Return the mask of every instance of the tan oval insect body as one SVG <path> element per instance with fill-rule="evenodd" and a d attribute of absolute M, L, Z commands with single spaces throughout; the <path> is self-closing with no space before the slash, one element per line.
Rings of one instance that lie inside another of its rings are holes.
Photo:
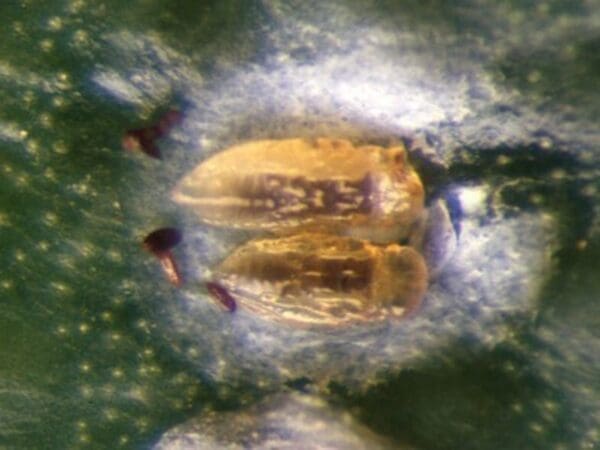
<path fill-rule="evenodd" d="M 411 248 L 397 245 L 378 246 L 351 238 L 319 233 L 301 233 L 286 237 L 252 240 L 238 248 L 216 268 L 216 281 L 223 286 L 241 307 L 254 312 L 264 318 L 306 328 L 334 327 L 363 322 L 372 322 L 405 315 L 417 307 L 424 295 L 427 287 L 427 269 L 421 255 Z"/>
<path fill-rule="evenodd" d="M 405 148 L 401 145 L 389 148 L 374 146 L 355 147 L 350 141 L 322 138 L 313 141 L 298 139 L 253 141 L 230 148 L 201 163 L 184 178 L 173 193 L 175 202 L 191 207 L 205 223 L 223 227 L 267 230 L 280 234 L 288 234 L 296 229 L 324 231 L 363 238 L 376 242 L 390 242 L 407 237 L 411 226 L 423 211 L 424 191 L 419 177 L 407 160 Z"/>

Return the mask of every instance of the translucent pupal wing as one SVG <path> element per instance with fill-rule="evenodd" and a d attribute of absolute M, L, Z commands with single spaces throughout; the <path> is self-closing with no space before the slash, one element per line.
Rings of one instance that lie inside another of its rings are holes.
<path fill-rule="evenodd" d="M 278 321 L 305 328 L 335 327 L 405 316 L 419 305 L 427 287 L 427 268 L 421 255 L 411 248 L 397 245 L 379 246 L 347 237 L 317 233 L 302 233 L 286 237 L 252 240 L 239 247 L 216 268 L 214 279 L 235 301 L 239 309 L 246 309 L 270 321 Z"/>
<path fill-rule="evenodd" d="M 409 241 L 410 245 L 422 254 L 427 265 L 430 279 L 435 279 L 444 269 L 456 251 L 458 244 L 458 240 L 457 233 L 454 227 L 445 201 L 441 199 L 436 199 L 429 206 L 415 227 Z"/>
<path fill-rule="evenodd" d="M 372 146 L 355 147 L 350 141 L 323 138 L 313 141 L 298 139 L 253 141 L 239 145 L 219 153 L 200 164 L 181 180 L 173 194 L 174 200 L 193 209 L 205 223 L 221 226 L 248 229 L 259 229 L 283 232 L 290 229 L 311 226 L 313 230 L 326 229 L 379 242 L 392 241 L 406 236 L 411 225 L 423 210 L 424 192 L 420 178 L 409 163 L 403 145 L 387 148 Z"/>

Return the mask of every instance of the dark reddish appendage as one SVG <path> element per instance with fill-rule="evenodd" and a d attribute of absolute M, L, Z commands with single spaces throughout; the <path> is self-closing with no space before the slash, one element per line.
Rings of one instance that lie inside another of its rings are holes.
<path fill-rule="evenodd" d="M 208 291 L 214 299 L 216 299 L 220 305 L 224 307 L 228 311 L 233 313 L 236 309 L 237 305 L 235 300 L 229 293 L 226 289 L 217 283 L 213 282 L 206 282 L 205 284 Z"/>
<path fill-rule="evenodd" d="M 156 124 L 143 128 L 129 130 L 125 133 L 122 139 L 122 145 L 125 150 L 132 151 L 141 151 L 154 158 L 161 159 L 161 155 L 160 150 L 155 141 L 163 136 L 171 130 L 176 125 L 181 122 L 183 116 L 181 112 L 176 110 L 169 110 Z"/>
<path fill-rule="evenodd" d="M 174 228 L 166 227 L 154 231 L 147 235 L 143 242 L 144 248 L 155 255 L 159 260 L 164 271 L 167 277 L 172 284 L 176 286 L 180 286 L 183 280 L 171 250 L 175 246 L 181 241 L 182 237 L 181 232 Z"/>

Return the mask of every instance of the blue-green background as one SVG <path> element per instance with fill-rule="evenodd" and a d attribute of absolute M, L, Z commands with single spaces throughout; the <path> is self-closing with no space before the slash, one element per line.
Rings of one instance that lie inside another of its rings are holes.
<path fill-rule="evenodd" d="M 273 25 L 264 3 L 257 1 L 28 1 L 7 0 L 0 8 L 0 449 L 149 448 L 163 431 L 206 407 L 235 408 L 238 403 L 261 395 L 256 391 L 212 385 L 173 352 L 148 310 L 173 295 L 169 287 L 151 281 L 156 269 L 138 244 L 145 231 L 175 218 L 163 208 L 152 224 L 141 223 L 142 213 L 128 209 L 136 196 L 152 195 L 148 190 L 160 182 L 160 170 L 151 162 L 121 151 L 120 138 L 124 130 L 150 122 L 160 104 L 155 98 L 133 106 L 106 95 L 92 79 L 96 70 L 136 66 L 136 55 L 117 52 L 106 42 L 105 35 L 120 29 L 155 36 L 189 58 L 187 64 L 217 85 L 218 64 L 268 63 Z M 449 354 L 391 376 L 388 382 L 359 395 L 337 385 L 337 401 L 357 414 L 376 431 L 420 448 L 537 448 L 576 449 L 600 448 L 600 280 L 600 247 L 592 225 L 586 248 L 568 253 L 545 286 L 542 307 L 534 317 L 514 324 L 514 339 L 483 353 L 467 338 L 450 346 Z M 529 52 L 516 52 L 490 63 L 499 85 L 523 92 L 540 111 L 567 108 L 576 129 L 579 122 L 589 125 L 600 116 L 600 34 L 597 21 L 554 38 L 550 33 Z M 365 22 L 390 15 L 401 21 L 402 33 L 433 37 L 436 42 L 469 36 L 462 58 L 477 58 L 478 52 L 489 54 L 501 32 L 476 2 L 369 2 Z M 504 1 L 505 8 L 530 21 L 533 41 L 539 23 L 583 19 L 599 9 L 590 2 L 538 2 Z M 598 160 L 598 136 L 587 137 L 587 164 L 593 168 Z M 448 70 L 460 70 L 460 61 L 440 51 L 448 60 Z M 185 103 L 185 92 L 175 90 L 178 104 Z M 347 1 L 348 8 L 361 9 L 360 2 Z M 568 45 L 571 56 L 558 50 Z M 327 52 L 326 44 L 312 52 Z M 561 202 L 577 202 L 566 195 Z"/>

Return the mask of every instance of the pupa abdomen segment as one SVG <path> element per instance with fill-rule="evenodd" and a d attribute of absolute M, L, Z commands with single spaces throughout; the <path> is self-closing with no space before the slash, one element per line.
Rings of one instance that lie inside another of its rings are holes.
<path fill-rule="evenodd" d="M 421 255 L 414 249 L 396 244 L 381 246 L 347 237 L 315 233 L 299 233 L 291 236 L 252 240 L 237 248 L 215 269 L 214 278 L 243 308 L 256 313 L 264 319 L 277 321 L 304 328 L 331 327 L 382 320 L 389 317 L 402 317 L 414 310 L 420 303 L 427 289 L 428 278 L 426 265 Z"/>
<path fill-rule="evenodd" d="M 196 212 L 203 222 L 216 226 L 244 229 L 266 230 L 280 234 L 287 234 L 290 230 L 301 229 L 321 230 L 368 239 L 374 242 L 388 242 L 405 238 L 415 220 L 421 215 L 424 206 L 424 191 L 420 178 L 408 161 L 404 147 L 355 146 L 348 140 L 321 138 L 313 141 L 294 139 L 254 141 L 238 145 L 217 154 L 199 164 L 180 182 L 173 194 L 174 201 L 189 207 Z"/>

